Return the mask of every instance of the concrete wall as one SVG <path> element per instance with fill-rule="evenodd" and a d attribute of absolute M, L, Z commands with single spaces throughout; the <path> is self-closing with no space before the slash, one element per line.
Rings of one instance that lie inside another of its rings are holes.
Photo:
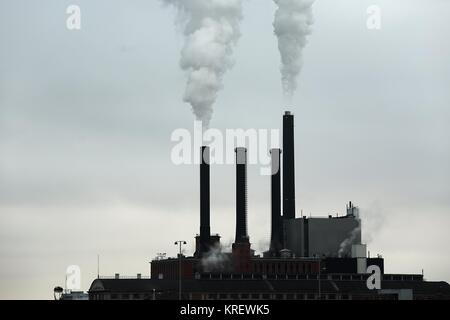
<path fill-rule="evenodd" d="M 298 256 L 319 256 L 338 257 L 341 246 L 347 238 L 349 244 L 343 248 L 342 256 L 351 256 L 351 245 L 356 244 L 361 242 L 361 231 L 359 228 L 359 222 L 355 217 L 350 217 L 330 218 L 302 218 L 287 220 L 284 223 L 285 231 L 286 247 L 294 252 Z"/>
<path fill-rule="evenodd" d="M 304 219 L 299 218 L 297 219 L 292 219 L 284 221 L 284 232 L 286 247 L 293 252 L 296 257 L 302 257 L 306 256 L 304 248 Z"/>

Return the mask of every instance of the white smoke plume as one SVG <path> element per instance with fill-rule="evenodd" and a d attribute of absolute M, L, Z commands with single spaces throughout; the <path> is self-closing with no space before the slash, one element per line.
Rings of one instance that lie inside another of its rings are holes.
<path fill-rule="evenodd" d="M 313 21 L 312 5 L 315 0 L 273 0 L 278 7 L 273 24 L 274 28 L 274 32 L 278 39 L 278 46 L 281 57 L 281 70 L 283 91 L 286 98 L 291 100 L 297 87 L 297 79 L 302 67 L 303 48 L 307 45 L 307 37 L 311 32 L 311 28 Z"/>
<path fill-rule="evenodd" d="M 201 260 L 202 268 L 204 272 L 215 272 L 224 271 L 227 267 L 230 261 L 229 255 L 223 253 L 220 244 L 211 248 L 210 249 Z"/>
<path fill-rule="evenodd" d="M 256 248 L 258 252 L 263 253 L 269 250 L 270 248 L 270 240 L 266 239 L 261 239 L 257 242 L 256 247 Z"/>
<path fill-rule="evenodd" d="M 382 228 L 386 218 L 386 214 L 382 207 L 381 203 L 379 201 L 375 201 L 365 207 L 361 208 L 355 207 L 354 213 L 356 217 L 358 222 L 358 226 L 350 232 L 348 238 L 343 241 L 340 245 L 338 256 L 341 257 L 351 249 L 351 245 L 355 244 L 357 238 L 360 232 L 362 233 L 362 243 L 369 244 L 373 241 L 373 237 L 377 235 Z M 364 221 L 364 230 L 362 230 L 361 221 Z"/>
<path fill-rule="evenodd" d="M 338 253 L 338 257 L 343 257 L 344 254 L 349 252 L 351 250 L 351 246 L 354 244 L 356 244 L 356 240 L 361 230 L 361 226 L 359 221 L 359 226 L 355 228 L 350 232 L 349 237 L 344 240 L 340 245 L 340 247 Z"/>
<path fill-rule="evenodd" d="M 361 208 L 360 213 L 361 218 L 364 222 L 363 239 L 364 243 L 368 244 L 372 243 L 374 237 L 379 234 L 383 226 L 388 215 L 382 205 L 379 201 L 374 201 L 365 207 Z"/>
<path fill-rule="evenodd" d="M 341 242 L 340 247 L 338 253 L 338 257 L 342 257 L 350 252 L 351 252 L 351 246 L 356 243 L 358 236 L 361 232 L 361 221 L 360 217 L 359 208 L 358 207 L 354 207 L 353 213 L 355 216 L 356 220 L 358 224 L 349 234 L 349 235 L 345 240 Z"/>
<path fill-rule="evenodd" d="M 242 0 L 161 0 L 166 4 L 174 6 L 177 10 L 177 24 L 181 24 L 184 28 L 185 43 L 181 51 L 180 67 L 187 73 L 187 84 L 183 100 L 190 104 L 197 119 L 203 121 L 203 126 L 208 127 L 213 111 L 213 106 L 216 101 L 218 93 L 223 88 L 223 77 L 226 71 L 232 67 L 233 63 L 232 56 L 233 50 L 240 36 L 240 22 L 242 18 Z"/>

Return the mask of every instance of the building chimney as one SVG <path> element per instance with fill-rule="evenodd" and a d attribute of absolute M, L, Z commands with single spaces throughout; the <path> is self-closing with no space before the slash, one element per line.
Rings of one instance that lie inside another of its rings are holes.
<path fill-rule="evenodd" d="M 200 156 L 201 160 L 200 169 L 200 255 L 204 254 L 209 250 L 210 234 L 210 148 L 206 146 L 202 146 Z"/>
<path fill-rule="evenodd" d="M 271 200 L 271 232 L 270 253 L 277 256 L 282 248 L 283 237 L 283 233 L 281 211 L 281 178 L 280 180 L 281 163 L 280 162 L 281 150 L 275 148 L 270 150 L 271 156 Z"/>
<path fill-rule="evenodd" d="M 294 116 L 288 111 L 286 111 L 283 117 L 283 187 L 283 219 L 295 219 L 295 185 L 294 142 Z"/>
<path fill-rule="evenodd" d="M 247 232 L 247 149 L 241 147 L 235 149 L 236 155 L 236 234 L 235 243 L 249 243 L 249 238 Z"/>

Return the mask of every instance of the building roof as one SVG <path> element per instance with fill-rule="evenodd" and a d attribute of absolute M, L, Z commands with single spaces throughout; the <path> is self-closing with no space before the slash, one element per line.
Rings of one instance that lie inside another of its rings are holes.
<path fill-rule="evenodd" d="M 194 293 L 239 293 L 253 292 L 266 293 L 284 293 L 293 292 L 314 293 L 318 291 L 318 280 L 183 280 L 183 291 Z M 93 281 L 89 293 L 100 292 L 112 292 L 129 293 L 133 292 L 150 293 L 154 291 L 160 292 L 174 291 L 178 290 L 178 280 L 138 279 L 97 279 Z M 409 281 L 382 281 L 381 285 L 382 289 L 412 289 L 415 295 L 420 294 L 444 295 L 450 298 L 450 285 L 445 282 Z M 351 293 L 372 293 L 367 287 L 365 281 L 349 280 L 321 280 L 321 291 L 325 293 L 340 293 L 344 294 Z"/>

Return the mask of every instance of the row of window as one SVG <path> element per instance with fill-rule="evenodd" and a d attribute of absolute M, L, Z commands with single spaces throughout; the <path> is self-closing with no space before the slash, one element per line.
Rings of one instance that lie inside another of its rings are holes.
<path fill-rule="evenodd" d="M 249 293 L 244 293 L 240 294 L 236 293 L 220 293 L 216 294 L 190 295 L 190 299 L 225 300 L 229 299 L 234 300 L 249 300 L 253 299 L 258 300 L 262 299 L 265 300 L 315 300 L 319 298 L 317 294 L 301 294 L 289 293 L 285 294 Z M 90 295 L 92 300 L 145 300 L 154 298 L 148 294 L 139 294 L 135 293 L 131 294 L 126 293 L 118 294 L 100 294 L 102 293 Z M 345 300 L 349 299 L 349 295 L 322 294 L 320 299 L 331 300 L 340 299 Z"/>
<path fill-rule="evenodd" d="M 303 294 L 295 293 L 280 293 L 276 294 L 260 293 L 244 293 L 240 294 L 234 293 L 229 294 L 223 293 L 218 294 L 208 294 L 203 296 L 203 299 L 212 300 L 228 300 L 226 299 L 235 300 L 298 300 L 318 300 L 320 296 L 316 293 Z M 347 300 L 350 298 L 349 295 L 344 294 L 340 295 L 332 294 L 321 294 L 320 299 L 325 300 L 334 300 L 338 299 L 343 300 Z"/>
<path fill-rule="evenodd" d="M 105 294 L 100 293 L 98 294 L 92 294 L 90 297 L 91 300 L 140 300 L 144 300 L 151 299 L 153 298 L 151 294 L 147 294 L 129 293 L 117 293 L 109 294 L 105 293 Z"/>
<path fill-rule="evenodd" d="M 208 294 L 190 294 L 185 296 L 185 298 L 200 300 L 320 300 L 350 300 L 348 299 L 357 300 L 395 300 L 399 298 L 396 294 L 370 295 L 355 295 L 323 293 L 319 296 L 319 293 L 278 293 L 274 294 L 266 293 L 212 293 Z M 145 300 L 160 299 L 159 294 L 155 295 L 144 293 L 141 294 L 137 293 L 118 293 L 108 294 L 98 293 L 89 295 L 91 300 Z"/>
<path fill-rule="evenodd" d="M 283 274 L 308 274 L 312 273 L 313 268 L 311 263 L 283 263 L 277 262 L 279 263 L 256 262 L 258 263 L 254 263 L 254 273 L 263 273 L 268 274 L 272 273 Z"/>

